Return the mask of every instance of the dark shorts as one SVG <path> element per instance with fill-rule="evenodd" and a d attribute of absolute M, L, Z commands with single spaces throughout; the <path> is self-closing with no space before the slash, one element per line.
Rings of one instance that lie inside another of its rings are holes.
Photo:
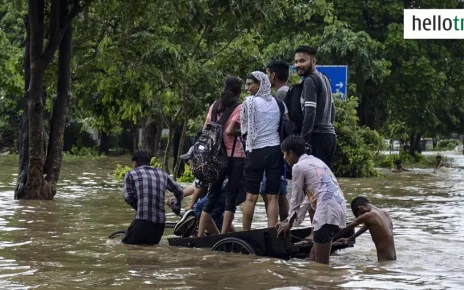
<path fill-rule="evenodd" d="M 252 150 L 251 152 L 247 152 L 246 155 L 244 170 L 245 190 L 247 193 L 256 194 L 260 194 L 260 185 L 263 178 L 263 174 L 265 174 L 266 180 L 266 187 L 264 191 L 268 194 L 277 194 L 280 192 L 281 184 L 281 177 L 283 174 L 283 157 L 280 146 L 274 146 L 270 147 L 266 147 Z"/>
<path fill-rule="evenodd" d="M 314 236 L 313 240 L 315 243 L 322 244 L 327 243 L 332 241 L 334 236 L 340 229 L 338 226 L 329 224 L 324 224 L 319 230 L 314 232 Z"/>
<path fill-rule="evenodd" d="M 336 149 L 337 144 L 336 139 L 336 135 L 332 134 L 316 133 L 312 133 L 311 138 L 311 154 L 321 160 L 333 171 L 333 159 Z"/>
<path fill-rule="evenodd" d="M 235 213 L 236 207 L 237 198 L 239 194 L 242 183 L 243 176 L 244 158 L 237 158 L 229 158 L 229 164 L 228 168 L 224 174 L 216 181 L 209 186 L 207 195 L 208 199 L 203 209 L 207 213 L 211 214 L 215 208 L 219 201 L 224 180 L 228 177 L 228 180 L 225 191 L 225 210 Z"/>
<path fill-rule="evenodd" d="M 284 166 L 283 175 L 281 178 L 281 184 L 279 192 L 279 195 L 286 195 L 288 191 L 288 182 L 286 178 L 287 170 L 288 170 L 288 166 L 286 162 L 284 162 Z M 266 194 L 266 177 L 264 174 L 263 179 L 261 183 L 260 192 L 261 196 L 262 195 Z"/>
<path fill-rule="evenodd" d="M 154 245 L 159 243 L 164 232 L 165 227 L 165 223 L 155 223 L 145 220 L 135 219 L 131 224 L 127 230 L 122 242 L 126 244 L 147 245 Z"/>

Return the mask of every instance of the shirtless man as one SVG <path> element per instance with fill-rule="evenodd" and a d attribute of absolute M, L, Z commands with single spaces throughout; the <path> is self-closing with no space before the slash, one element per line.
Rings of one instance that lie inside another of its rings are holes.
<path fill-rule="evenodd" d="M 405 172 L 409 172 L 410 170 L 405 168 L 403 165 L 402 161 L 400 160 L 395 160 L 395 164 L 397 167 L 391 171 L 394 173 L 399 173 L 404 171 Z"/>
<path fill-rule="evenodd" d="M 444 163 L 443 163 L 441 155 L 437 155 L 436 158 L 436 168 L 434 169 L 440 169 L 438 168 L 444 167 Z"/>
<path fill-rule="evenodd" d="M 366 231 L 369 230 L 377 251 L 378 261 L 383 261 L 396 260 L 396 253 L 393 235 L 393 226 L 390 218 L 387 212 L 378 208 L 371 204 L 367 198 L 360 196 L 351 201 L 351 207 L 356 220 L 338 232 L 334 238 L 335 241 L 340 236 L 361 224 L 365 224 L 363 226 L 356 234 L 349 238 L 339 240 L 347 244 Z"/>

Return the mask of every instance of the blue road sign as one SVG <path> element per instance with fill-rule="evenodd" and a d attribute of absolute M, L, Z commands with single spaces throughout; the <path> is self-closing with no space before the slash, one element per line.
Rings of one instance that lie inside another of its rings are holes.
<path fill-rule="evenodd" d="M 339 98 L 345 100 L 347 96 L 347 92 L 348 66 L 344 65 L 316 65 L 317 70 L 327 75 L 331 83 L 332 91 L 333 94 L 340 94 Z M 291 72 L 296 73 L 295 66 L 291 65 L 290 68 Z"/>
<path fill-rule="evenodd" d="M 339 99 L 346 99 L 347 95 L 347 90 L 348 70 L 348 66 L 344 65 L 316 65 L 317 70 L 327 75 L 331 83 L 332 93 L 335 94 L 340 94 Z"/>

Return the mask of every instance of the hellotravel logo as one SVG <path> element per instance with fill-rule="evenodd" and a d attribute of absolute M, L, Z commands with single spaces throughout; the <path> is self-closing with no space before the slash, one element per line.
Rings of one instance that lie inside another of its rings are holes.
<path fill-rule="evenodd" d="M 464 39 L 464 9 L 404 9 L 404 39 Z"/>

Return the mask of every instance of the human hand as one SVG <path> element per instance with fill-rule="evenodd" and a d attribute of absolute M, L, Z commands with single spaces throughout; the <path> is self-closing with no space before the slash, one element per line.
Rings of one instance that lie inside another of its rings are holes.
<path fill-rule="evenodd" d="M 342 245 L 348 245 L 350 241 L 350 239 L 348 238 L 343 238 L 339 239 L 335 242 L 339 242 L 344 244 Z"/>
<path fill-rule="evenodd" d="M 175 197 L 170 197 L 166 203 L 176 215 L 180 215 L 181 204 L 179 203 Z"/>
<path fill-rule="evenodd" d="M 281 236 L 283 233 L 284 239 L 290 231 L 292 227 L 292 224 L 288 222 L 280 222 L 276 224 L 277 234 L 277 236 Z"/>

